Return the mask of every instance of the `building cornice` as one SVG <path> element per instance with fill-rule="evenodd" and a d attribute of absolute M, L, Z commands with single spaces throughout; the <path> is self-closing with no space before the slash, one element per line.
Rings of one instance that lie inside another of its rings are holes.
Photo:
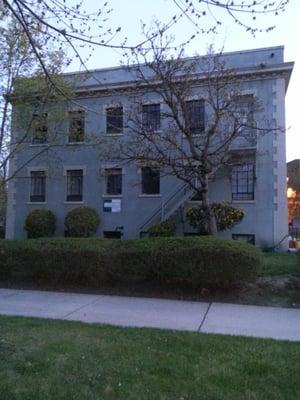
<path fill-rule="evenodd" d="M 276 65 L 267 65 L 262 63 L 255 67 L 249 68 L 239 68 L 232 73 L 233 79 L 239 81 L 262 79 L 285 78 L 285 88 L 287 89 L 294 64 L 293 61 Z M 123 92 L 132 91 L 159 86 L 162 82 L 158 80 L 153 81 L 150 83 L 145 83 L 140 80 L 132 80 L 128 81 L 99 85 L 90 85 L 78 87 L 73 90 L 78 97 L 93 97 L 99 94 L 111 94 L 111 92 Z M 196 83 L 194 84 L 204 85 L 207 79 L 207 75 L 204 73 L 197 73 L 192 75 L 188 78 Z M 174 82 L 186 79 L 186 76 L 179 76 Z"/>

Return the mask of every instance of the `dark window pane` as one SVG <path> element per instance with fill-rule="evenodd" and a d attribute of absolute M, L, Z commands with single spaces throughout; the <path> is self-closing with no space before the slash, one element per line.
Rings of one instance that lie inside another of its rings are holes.
<path fill-rule="evenodd" d="M 103 234 L 104 234 L 104 238 L 111 239 L 121 239 L 122 233 L 123 232 L 117 231 L 104 231 Z"/>
<path fill-rule="evenodd" d="M 84 124 L 85 126 L 84 112 L 82 111 L 75 111 L 73 112 L 69 112 L 69 143 L 83 142 L 84 140 Z"/>
<path fill-rule="evenodd" d="M 67 196 L 66 200 L 69 201 L 82 201 L 82 197 L 83 175 L 83 170 L 68 170 L 67 173 Z"/>
<path fill-rule="evenodd" d="M 202 98 L 201 100 L 197 100 L 187 101 L 185 104 L 186 110 L 184 110 L 186 113 L 186 118 L 187 128 L 192 135 L 197 134 L 202 134 L 205 128 L 205 108 L 204 101 Z"/>
<path fill-rule="evenodd" d="M 43 113 L 39 114 L 35 114 L 33 115 L 32 124 L 32 143 L 35 144 L 42 144 L 47 142 L 47 135 L 48 131 L 47 124 L 47 113 Z"/>
<path fill-rule="evenodd" d="M 112 108 L 108 108 L 106 111 L 106 119 L 107 117 L 106 126 L 106 132 L 109 133 L 122 133 L 123 129 L 123 107 L 114 107 Z"/>
<path fill-rule="evenodd" d="M 152 130 L 154 131 L 159 129 L 160 127 L 160 104 L 150 104 L 148 105 L 143 105 L 143 110 L 142 119 L 143 129 L 148 130 Z"/>
<path fill-rule="evenodd" d="M 45 194 L 46 180 L 46 176 L 45 171 L 31 171 L 31 184 L 30 201 L 33 202 L 45 202 Z"/>
<path fill-rule="evenodd" d="M 234 166 L 232 170 L 232 200 L 254 200 L 254 164 L 246 164 L 242 165 Z"/>
<path fill-rule="evenodd" d="M 120 168 L 114 168 L 112 169 L 107 169 L 106 172 L 106 194 L 113 195 L 121 195 L 122 193 L 122 169 Z"/>
<path fill-rule="evenodd" d="M 243 241 L 247 243 L 255 245 L 255 235 L 253 234 L 232 234 L 232 239 L 234 240 L 238 240 Z"/>
<path fill-rule="evenodd" d="M 143 167 L 142 170 L 142 193 L 145 194 L 159 194 L 160 192 L 160 173 L 157 169 L 153 169 L 149 167 Z"/>

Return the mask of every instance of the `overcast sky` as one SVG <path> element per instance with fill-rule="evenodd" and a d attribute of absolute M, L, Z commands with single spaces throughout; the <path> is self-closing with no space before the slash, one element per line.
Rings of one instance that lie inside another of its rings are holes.
<path fill-rule="evenodd" d="M 300 125 L 299 118 L 300 110 L 299 103 L 300 81 L 300 0 L 291 0 L 285 11 L 276 17 L 272 15 L 259 17 L 257 21 L 258 26 L 263 27 L 276 25 L 275 29 L 268 33 L 258 33 L 254 38 L 250 33 L 246 33 L 244 29 L 236 25 L 232 19 L 226 16 L 223 11 L 214 16 L 224 22 L 217 34 L 199 35 L 186 47 L 186 55 L 205 54 L 208 46 L 213 43 L 216 51 L 224 47 L 224 51 L 233 51 L 280 45 L 285 45 L 285 61 L 295 61 L 295 66 L 286 96 L 287 151 L 287 161 L 300 157 Z M 141 21 L 149 25 L 152 19 L 158 19 L 164 22 L 169 21 L 175 14 L 179 15 L 179 10 L 171 0 L 110 0 L 109 5 L 113 9 L 105 26 L 115 29 L 120 26 L 122 30 L 114 40 L 115 44 L 120 42 L 124 37 L 128 37 L 128 44 L 136 44 L 141 38 Z M 88 67 L 94 69 L 119 65 L 121 58 L 121 52 L 114 50 L 105 50 L 97 48 L 88 62 Z M 170 32 L 175 36 L 175 42 L 179 43 L 186 40 L 196 28 L 185 18 L 181 18 L 178 23 L 174 25 Z M 212 25 L 213 17 L 208 11 L 207 16 L 199 19 L 200 26 Z M 83 5 L 91 11 L 95 8 L 95 0 L 84 0 Z M 78 69 L 78 65 L 72 64 L 72 69 Z"/>

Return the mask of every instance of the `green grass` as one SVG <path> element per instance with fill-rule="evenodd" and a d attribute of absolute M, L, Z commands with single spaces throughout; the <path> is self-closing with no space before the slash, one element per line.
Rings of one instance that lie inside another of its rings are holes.
<path fill-rule="evenodd" d="M 259 400 L 291 400 L 300 398 L 300 343 L 295 343 L 256 339 L 142 329 L 126 329 L 104 326 L 90 325 L 72 322 L 23 318 L 0 317 L 0 400 L 7 400 L 88 400 L 110 400 L 115 399 L 134 400 Z"/>
<path fill-rule="evenodd" d="M 300 277 L 300 264 L 296 254 L 292 253 L 263 253 L 263 259 L 262 268 L 259 276 L 283 276 L 281 275 L 289 276 L 293 276 Z"/>

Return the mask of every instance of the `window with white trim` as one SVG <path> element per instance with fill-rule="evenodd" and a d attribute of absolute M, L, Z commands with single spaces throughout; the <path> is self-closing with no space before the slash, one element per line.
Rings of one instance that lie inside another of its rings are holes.
<path fill-rule="evenodd" d="M 237 201 L 254 200 L 254 164 L 244 164 L 242 165 L 236 165 L 232 167 L 231 185 L 232 187 L 232 200 Z"/>
<path fill-rule="evenodd" d="M 185 102 L 185 108 L 184 112 L 185 114 L 186 128 L 188 132 L 192 135 L 195 135 L 203 133 L 205 129 L 205 103 L 204 99 L 200 99 L 196 100 L 190 100 Z"/>
<path fill-rule="evenodd" d="M 106 109 L 106 133 L 109 134 L 121 134 L 123 131 L 123 109 L 122 105 L 117 107 L 111 107 Z"/>
<path fill-rule="evenodd" d="M 69 131 L 68 142 L 71 143 L 77 143 L 82 142 L 84 141 L 85 127 L 85 114 L 83 110 L 80 110 L 76 111 L 70 111 L 69 114 Z"/>
<path fill-rule="evenodd" d="M 47 121 L 47 113 L 37 113 L 33 115 L 32 120 L 32 144 L 42 144 L 47 143 L 48 130 Z"/>
<path fill-rule="evenodd" d="M 45 202 L 46 200 L 46 172 L 44 171 L 31 171 L 30 174 L 30 179 L 31 183 L 30 190 L 30 202 Z"/>
<path fill-rule="evenodd" d="M 66 197 L 66 201 L 71 201 L 69 202 L 76 201 L 82 201 L 83 199 L 83 170 L 81 169 L 73 169 L 71 170 L 67 170 L 66 172 L 67 178 Z"/>
<path fill-rule="evenodd" d="M 151 195 L 160 194 L 160 172 L 158 169 L 154 168 L 147 167 L 143 167 L 141 168 L 142 180 L 142 194 Z"/>
<path fill-rule="evenodd" d="M 142 106 L 142 125 L 144 130 L 151 131 L 156 131 L 160 129 L 160 104 L 146 104 Z"/>
<path fill-rule="evenodd" d="M 109 169 L 105 169 L 106 187 L 106 194 L 109 195 L 121 195 L 122 193 L 122 168 L 107 168 Z"/>

